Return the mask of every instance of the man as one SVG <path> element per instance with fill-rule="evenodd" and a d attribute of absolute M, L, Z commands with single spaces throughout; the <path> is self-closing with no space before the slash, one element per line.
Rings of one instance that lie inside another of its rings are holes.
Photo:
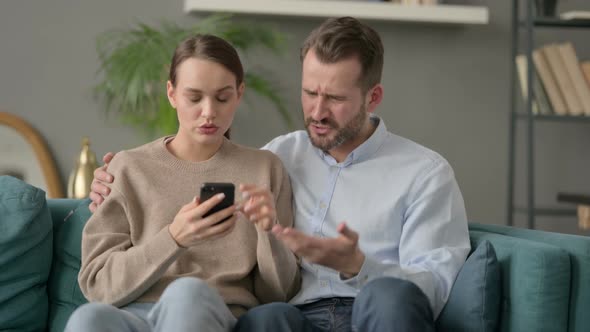
<path fill-rule="evenodd" d="M 388 132 L 383 121 L 373 114 L 383 98 L 383 88 L 380 83 L 383 64 L 383 47 L 379 35 L 371 28 L 350 17 L 326 20 L 308 36 L 301 49 L 302 69 L 302 105 L 306 131 L 298 131 L 276 138 L 264 147 L 280 156 L 291 178 L 295 203 L 295 228 L 284 229 L 275 224 L 272 231 L 301 259 L 302 289 L 289 303 L 273 303 L 255 307 L 240 318 L 236 329 L 242 331 L 294 331 L 307 330 L 336 331 L 434 331 L 434 322 L 447 300 L 455 278 L 470 249 L 464 203 L 451 167 L 440 155 L 413 142 Z M 105 181 L 108 176 L 104 168 L 95 172 L 96 179 L 93 183 L 92 204 L 99 204 L 109 189 L 99 181 Z"/>

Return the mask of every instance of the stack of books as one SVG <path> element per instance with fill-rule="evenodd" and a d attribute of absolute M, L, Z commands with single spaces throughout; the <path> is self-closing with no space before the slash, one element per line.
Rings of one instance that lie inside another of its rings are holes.
<path fill-rule="evenodd" d="M 552 114 L 572 116 L 590 116 L 590 61 L 580 62 L 573 45 L 571 42 L 547 44 L 534 50 L 532 55 L 535 73 L 533 81 L 531 85 L 533 98 L 533 114 Z M 518 55 L 515 60 L 522 93 L 525 99 L 528 95 L 527 86 L 527 63 L 525 55 Z"/>
<path fill-rule="evenodd" d="M 556 199 L 560 202 L 570 203 L 577 204 L 578 224 L 579 228 L 585 230 L 590 230 L 590 194 L 571 193 L 559 192 Z"/>

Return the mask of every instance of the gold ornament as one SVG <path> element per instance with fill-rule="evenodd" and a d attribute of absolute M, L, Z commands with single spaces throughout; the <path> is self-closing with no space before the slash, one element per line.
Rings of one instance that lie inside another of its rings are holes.
<path fill-rule="evenodd" d="M 89 147 L 90 143 L 88 137 L 84 137 L 82 141 L 82 149 L 78 158 L 76 164 L 69 177 L 67 194 L 68 198 L 82 199 L 89 196 L 91 183 L 94 177 L 93 172 L 98 166 L 94 152 Z"/>

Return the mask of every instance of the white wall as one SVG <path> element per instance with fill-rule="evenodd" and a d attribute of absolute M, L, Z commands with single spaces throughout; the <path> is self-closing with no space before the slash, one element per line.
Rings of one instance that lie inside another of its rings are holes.
<path fill-rule="evenodd" d="M 510 17 L 511 1 L 490 1 L 491 24 L 484 26 L 446 27 L 378 22 L 368 22 L 381 33 L 386 49 L 386 60 L 383 82 L 387 94 L 378 113 L 385 119 L 389 129 L 438 151 L 452 163 L 463 192 L 470 220 L 485 223 L 505 224 L 507 179 L 508 135 Z M 138 20 L 152 22 L 165 19 L 187 24 L 198 21 L 197 17 L 182 13 L 182 0 L 160 1 L 127 0 L 77 1 L 54 0 L 50 1 L 13 0 L 0 2 L 0 109 L 20 115 L 32 124 L 46 139 L 57 161 L 64 183 L 78 153 L 82 136 L 89 136 L 94 150 L 99 158 L 106 152 L 128 148 L 144 143 L 145 139 L 132 129 L 122 126 L 116 118 L 106 116 L 101 105 L 91 97 L 98 65 L 94 39 L 105 30 L 127 26 Z M 538 200 L 542 203 L 554 203 L 557 190 L 590 191 L 589 164 L 590 123 L 582 124 L 542 124 L 538 126 Z M 247 66 L 263 66 L 277 75 L 295 119 L 300 120 L 299 91 L 300 78 L 299 45 L 320 19 L 245 17 L 277 26 L 289 36 L 285 57 L 278 59 L 260 53 L 246 60 Z M 234 137 L 239 143 L 258 146 L 287 130 L 266 102 L 254 102 L 254 110 L 242 108 L 236 119 Z M 539 41 L 572 39 L 581 57 L 590 58 L 590 47 L 587 42 L 590 31 L 550 30 L 539 33 Z M 539 223 L 541 229 L 577 232 L 574 218 L 553 219 Z M 564 8 L 589 7 L 585 0 L 572 0 L 564 3 Z M 519 149 L 520 161 L 524 160 L 524 150 Z M 519 196 L 524 203 L 523 191 L 519 189 Z M 524 170 L 521 166 L 519 173 L 524 180 Z M 524 219 L 518 219 L 519 225 L 524 225 Z"/>

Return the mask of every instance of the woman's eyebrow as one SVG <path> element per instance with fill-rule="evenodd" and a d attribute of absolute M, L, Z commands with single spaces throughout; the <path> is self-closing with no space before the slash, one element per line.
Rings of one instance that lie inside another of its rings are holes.
<path fill-rule="evenodd" d="M 202 93 L 202 90 L 197 89 L 188 87 L 186 89 L 185 87 L 185 92 L 194 93 Z"/>
<path fill-rule="evenodd" d="M 186 90 L 184 91 L 191 93 L 203 93 L 203 91 L 199 89 L 188 87 L 184 89 Z M 228 85 L 226 86 L 225 86 L 216 90 L 218 92 L 219 92 L 227 90 L 232 90 L 234 86 Z"/>
<path fill-rule="evenodd" d="M 227 90 L 233 90 L 233 86 L 229 85 L 226 86 L 217 90 L 219 92 Z"/>

